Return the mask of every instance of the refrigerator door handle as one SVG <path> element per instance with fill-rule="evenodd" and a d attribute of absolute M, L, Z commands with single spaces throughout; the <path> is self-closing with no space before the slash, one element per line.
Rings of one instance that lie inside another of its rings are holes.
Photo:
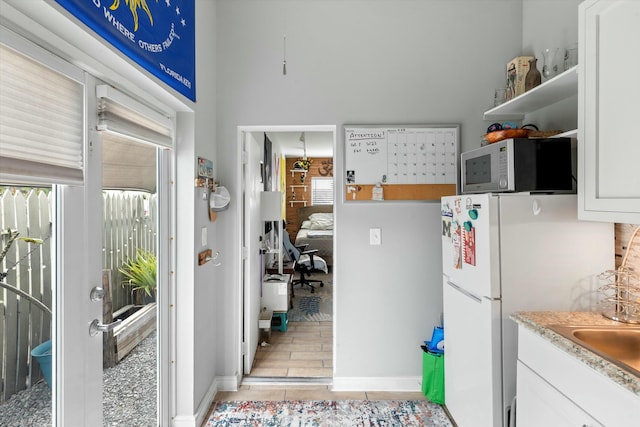
<path fill-rule="evenodd" d="M 468 297 L 481 304 L 482 300 L 482 299 L 472 294 L 454 283 L 448 280 L 447 279 L 447 284 L 463 294 Z"/>

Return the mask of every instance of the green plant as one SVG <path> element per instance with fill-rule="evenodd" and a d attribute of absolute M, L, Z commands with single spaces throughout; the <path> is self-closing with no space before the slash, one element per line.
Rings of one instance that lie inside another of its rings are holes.
<path fill-rule="evenodd" d="M 119 270 L 124 276 L 126 280 L 121 281 L 123 285 L 132 286 L 132 291 L 144 291 L 149 297 L 154 295 L 156 287 L 156 279 L 157 259 L 154 253 L 141 249 L 137 249 L 135 259 L 129 259 Z"/>

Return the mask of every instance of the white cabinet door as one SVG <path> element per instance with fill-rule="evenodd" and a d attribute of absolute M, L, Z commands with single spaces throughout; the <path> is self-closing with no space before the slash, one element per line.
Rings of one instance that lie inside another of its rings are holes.
<path fill-rule="evenodd" d="M 555 344 L 549 336 L 540 335 L 535 331 L 520 323 L 518 331 L 518 360 L 551 388 L 538 387 L 527 379 L 527 373 L 517 372 L 517 399 L 516 412 L 517 426 L 527 425 L 546 426 L 585 426 L 600 425 L 615 427 L 637 427 L 640 419 L 640 396 L 608 375 L 604 359 L 602 367 L 597 368 L 587 365 L 583 360 L 570 352 L 561 339 Z M 587 413 L 589 418 L 583 418 L 581 413 L 570 409 L 567 405 L 554 403 L 559 397 L 563 397 L 576 407 Z M 545 422 L 534 417 L 547 412 L 551 421 Z M 590 418 L 597 420 L 600 424 L 589 423 Z M 526 420 L 527 424 L 521 424 L 521 419 Z M 565 419 L 573 422 L 564 422 Z"/>
<path fill-rule="evenodd" d="M 590 0 L 581 4 L 579 10 L 580 61 L 579 70 L 579 152 L 580 163 L 578 185 L 580 218 L 585 219 L 631 223 L 640 223 L 640 175 L 637 171 L 640 148 L 637 133 L 631 130 L 636 128 L 640 112 L 640 80 L 635 76 L 640 66 L 640 18 L 640 2 L 628 0 Z"/>
<path fill-rule="evenodd" d="M 517 371 L 517 395 L 516 426 L 521 427 L 566 427 L 570 426 L 583 427 L 595 427 L 601 425 L 580 408 L 525 365 L 518 360 Z"/>

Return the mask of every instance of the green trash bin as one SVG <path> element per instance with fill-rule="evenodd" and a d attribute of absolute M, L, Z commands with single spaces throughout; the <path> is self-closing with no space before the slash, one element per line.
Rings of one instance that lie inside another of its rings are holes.
<path fill-rule="evenodd" d="M 423 367 L 422 392 L 427 399 L 438 404 L 445 404 L 444 383 L 444 355 L 440 354 L 436 354 L 428 351 L 427 352 L 423 346 Z"/>

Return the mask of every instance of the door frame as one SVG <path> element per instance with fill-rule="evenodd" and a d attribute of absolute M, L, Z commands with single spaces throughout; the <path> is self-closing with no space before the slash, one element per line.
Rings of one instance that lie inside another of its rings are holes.
<path fill-rule="evenodd" d="M 252 132 L 244 132 L 242 145 L 243 157 L 243 169 L 241 186 L 242 190 L 242 218 L 241 222 L 242 242 L 245 256 L 241 260 L 241 283 L 245 284 L 241 287 L 242 313 L 253 313 L 252 308 L 259 310 L 260 303 L 254 299 L 259 298 L 253 285 L 261 277 L 257 272 L 258 260 L 254 257 L 261 243 L 256 242 L 256 236 L 250 234 L 262 229 L 260 218 L 256 218 L 259 213 L 259 205 L 257 212 L 249 207 L 256 206 L 259 199 L 259 194 L 263 189 L 256 190 L 255 185 L 258 184 L 257 176 L 261 173 L 261 169 L 253 168 L 251 163 L 256 160 L 256 155 L 261 161 L 264 157 L 264 143 L 262 147 L 252 146 L 255 142 L 258 146 L 259 141 Z M 241 339 L 242 343 L 242 375 L 250 374 L 251 369 L 257 348 L 259 331 L 256 324 L 246 320 L 243 325 Z"/>
<path fill-rule="evenodd" d="M 245 325 L 253 322 L 257 324 L 259 313 L 246 313 L 244 296 L 247 288 L 250 284 L 245 283 L 245 276 L 244 272 L 245 262 L 250 264 L 248 259 L 252 256 L 258 256 L 258 246 L 246 247 L 244 238 L 245 226 L 244 203 L 241 212 L 241 217 L 236 237 L 241 243 L 239 247 L 237 272 L 240 279 L 238 283 L 239 288 L 238 293 L 239 297 L 237 302 L 238 312 L 236 337 L 238 337 L 237 359 L 238 387 L 241 383 L 244 371 L 244 356 L 247 351 L 243 337 Z M 237 155 L 238 163 L 236 179 L 239 184 L 235 196 L 237 200 L 244 200 L 245 183 L 244 164 L 246 159 L 244 151 L 244 144 L 247 134 L 252 133 L 275 132 L 292 132 L 296 133 L 307 132 L 333 132 L 333 158 L 337 157 L 337 125 L 254 125 L 252 126 L 237 126 Z M 333 304 L 334 318 L 333 327 L 334 331 L 333 338 L 333 348 L 335 349 L 336 332 L 337 325 L 336 318 L 336 296 L 334 287 Z M 337 201 L 335 197 L 337 186 L 334 182 L 334 222 L 335 220 L 335 205 Z M 335 284 L 337 281 L 337 273 L 334 263 L 333 278 Z M 334 237 L 333 250 L 335 255 L 337 237 Z M 335 371 L 335 350 L 333 367 Z"/>
<path fill-rule="evenodd" d="M 156 327 L 157 345 L 157 419 L 158 425 L 170 424 L 170 420 L 176 414 L 175 401 L 175 364 L 170 362 L 175 359 L 176 320 L 170 307 L 175 306 L 176 296 L 176 277 L 173 273 L 176 269 L 176 258 L 175 239 L 169 236 L 176 236 L 176 218 L 175 157 L 175 146 L 172 150 L 157 146 L 157 203 L 158 233 L 157 252 L 157 289 L 165 290 L 156 293 L 157 303 L 156 307 L 157 315 Z"/>
<path fill-rule="evenodd" d="M 55 286 L 54 314 L 56 318 L 53 343 L 53 363 L 56 369 L 53 377 L 54 405 L 52 422 L 56 425 L 98 425 L 103 423 L 102 333 L 89 336 L 89 325 L 93 319 L 102 319 L 102 301 L 90 301 L 91 288 L 101 285 L 101 223 L 102 219 L 101 174 L 101 153 L 100 136 L 93 132 L 86 136 L 85 149 L 85 175 L 83 185 L 68 185 L 54 186 L 55 208 L 53 219 L 55 242 Z"/>

